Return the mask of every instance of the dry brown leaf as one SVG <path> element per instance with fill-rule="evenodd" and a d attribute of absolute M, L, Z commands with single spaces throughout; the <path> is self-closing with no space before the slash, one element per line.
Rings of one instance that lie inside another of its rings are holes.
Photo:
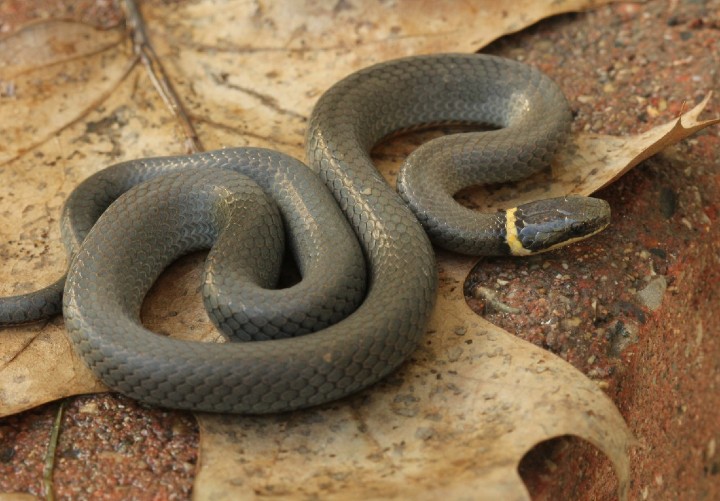
<path fill-rule="evenodd" d="M 713 94 L 709 91 L 705 98 L 692 109 L 686 112 L 676 119 L 664 125 L 658 126 L 638 135 L 627 138 L 618 138 L 606 135 L 588 134 L 576 134 L 557 160 L 558 165 L 563 167 L 557 169 L 557 178 L 569 188 L 569 192 L 584 195 L 588 195 L 599 189 L 608 185 L 617 179 L 630 169 L 653 155 L 711 125 L 720 123 L 720 119 L 700 120 L 699 118 Z"/>
<path fill-rule="evenodd" d="M 195 500 L 220 500 L 265 498 L 292 499 L 530 499 L 517 471 L 518 462 L 532 446 L 551 437 L 572 434 L 588 440 L 602 450 L 614 463 L 624 495 L 629 473 L 627 450 L 631 439 L 621 415 L 599 387 L 561 359 L 510 334 L 474 314 L 463 300 L 463 283 L 471 260 L 442 253 L 439 257 L 442 286 L 425 341 L 408 363 L 388 380 L 359 395 L 330 406 L 287 415 L 251 418 L 232 416 L 198 415 L 201 432 L 201 467 L 193 490 Z"/>
<path fill-rule="evenodd" d="M 278 148 L 300 159 L 304 158 L 303 142 L 306 120 L 320 94 L 339 79 L 369 64 L 401 56 L 438 52 L 473 52 L 505 34 L 517 31 L 551 15 L 585 9 L 608 1 L 566 0 L 541 2 L 530 0 L 516 1 L 510 11 L 504 3 L 495 1 L 457 2 L 450 0 L 398 0 L 389 5 L 383 0 L 359 2 L 309 0 L 302 2 L 287 0 L 267 3 L 226 0 L 219 2 L 201 1 L 168 9 L 157 5 L 144 9 L 147 22 L 152 28 L 156 50 L 173 64 L 167 67 L 175 82 L 184 87 L 185 103 L 196 122 L 201 136 L 214 140 L 212 147 L 252 145 Z"/>
<path fill-rule="evenodd" d="M 62 204 L 72 189 L 90 174 L 120 159 L 121 155 L 143 156 L 174 153 L 177 141 L 174 134 L 175 126 L 149 82 L 137 71 L 122 78 L 134 57 L 126 44 L 117 44 L 124 34 L 98 30 L 75 23 L 51 21 L 32 25 L 0 41 L 0 137 L 14 139 L 0 142 L 0 235 L 0 296 L 30 291 L 53 282 L 64 272 L 66 261 L 60 238 L 58 222 Z M 50 323 L 4 329 L 0 342 L 0 416 L 12 414 L 65 396 L 104 389 L 71 351 L 60 318 Z M 33 47 L 37 48 L 39 56 L 34 57 Z"/>
<path fill-rule="evenodd" d="M 608 185 L 647 158 L 709 126 L 720 123 L 720 119 L 700 120 L 699 117 L 712 96 L 710 91 L 700 103 L 674 120 L 636 135 L 622 137 L 585 133 L 574 133 L 555 159 L 552 170 L 539 173 L 521 181 L 491 190 L 479 187 L 464 194 L 463 199 L 471 206 L 486 209 L 506 208 L 537 199 L 563 196 L 569 194 L 589 195 Z"/>
<path fill-rule="evenodd" d="M 2 333 L 2 349 L 0 349 L 0 409 L 3 415 L 10 415 L 46 402 L 73 395 L 106 391 L 106 387 L 99 382 L 85 365 L 77 358 L 67 337 L 62 322 L 55 322 L 46 326 L 36 325 L 31 327 L 9 329 Z"/>
<path fill-rule="evenodd" d="M 0 166 L 48 140 L 65 127 L 80 119 L 90 110 L 98 106 L 129 70 L 130 63 L 122 45 L 122 31 L 100 31 L 82 24 L 68 21 L 49 21 L 30 24 L 11 36 L 0 41 L 3 56 L 0 60 L 0 84 L 4 84 L 3 117 L 0 133 L 4 139 L 0 143 Z"/>
<path fill-rule="evenodd" d="M 332 406 L 285 416 L 249 419 L 200 416 L 202 468 L 194 491 L 197 499 L 264 495 L 293 498 L 301 471 L 306 495 L 322 489 L 323 497 L 350 492 L 365 497 L 391 494 L 508 497 L 524 499 L 528 496 L 516 472 L 517 462 L 537 441 L 572 432 L 594 443 L 612 459 L 621 480 L 626 479 L 629 433 L 611 401 L 585 377 L 554 356 L 521 341 L 475 316 L 463 302 L 462 283 L 472 261 L 441 255 L 439 260 L 444 279 L 428 342 L 396 376 L 362 394 Z M 355 6 L 343 1 L 329 9 L 324 2 L 275 2 L 268 6 L 232 0 L 148 6 L 145 12 L 157 50 L 209 148 L 248 145 L 274 147 L 301 158 L 306 118 L 319 94 L 339 78 L 369 63 L 402 55 L 446 51 L 473 51 L 505 33 L 518 30 L 549 14 L 585 8 L 595 2 L 531 2 L 507 15 L 499 2 L 451 3 L 399 1 L 393 9 L 378 1 Z M 0 135 L 17 139 L 0 150 L 0 214 L 4 223 L 0 237 L 0 259 L 10 265 L 0 269 L 0 294 L 18 293 L 55 280 L 65 266 L 56 223 L 62 202 L 78 181 L 107 165 L 125 159 L 179 152 L 178 128 L 145 75 L 134 65 L 134 55 L 119 31 L 99 32 L 81 25 L 51 22 L 31 26 L 0 42 Z M 0 415 L 7 415 L 61 396 L 99 388 L 65 347 L 60 320 L 46 325 L 10 329 L 0 348 Z M 181 331 L 196 339 L 214 338 L 197 295 L 197 256 L 191 256 L 165 274 L 144 307 L 143 318 L 155 331 L 173 333 Z M 593 144 L 607 181 L 644 152 L 654 151 L 709 124 L 694 122 L 681 132 L 673 121 L 671 135 L 655 132 L 628 139 L 577 137 L 573 158 L 590 158 L 589 144 Z M 405 148 L 397 145 L 382 155 L 396 161 Z M 63 378 L 38 367 L 65 367 Z M 390 161 L 383 172 L 391 178 L 397 164 Z"/>

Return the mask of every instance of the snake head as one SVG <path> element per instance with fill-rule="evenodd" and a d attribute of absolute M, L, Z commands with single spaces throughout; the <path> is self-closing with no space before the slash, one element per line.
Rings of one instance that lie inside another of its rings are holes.
<path fill-rule="evenodd" d="M 603 230 L 610 222 L 610 207 L 606 201 L 590 197 L 576 196 L 569 196 L 529 202 L 506 212 L 507 241 L 513 255 L 525 255 L 549 251 L 589 237 Z"/>

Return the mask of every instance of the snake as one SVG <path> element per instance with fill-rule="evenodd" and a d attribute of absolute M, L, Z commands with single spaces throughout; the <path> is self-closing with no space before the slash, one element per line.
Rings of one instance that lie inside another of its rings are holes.
<path fill-rule="evenodd" d="M 609 224 L 609 204 L 596 198 L 572 196 L 541 200 L 490 213 L 471 210 L 456 202 L 452 196 L 467 186 L 518 180 L 546 167 L 567 138 L 573 117 L 561 89 L 539 69 L 511 60 L 482 54 L 436 54 L 400 58 L 361 69 L 330 87 L 318 100 L 310 117 L 306 138 L 307 164 L 282 153 L 262 148 L 231 148 L 186 155 L 131 160 L 102 169 L 78 185 L 65 202 L 60 224 L 70 263 L 67 275 L 43 290 L 0 299 L 0 322 L 6 325 L 34 321 L 62 312 L 73 348 L 98 378 L 114 390 L 151 405 L 208 412 L 259 414 L 289 411 L 326 403 L 350 395 L 383 379 L 408 359 L 424 336 L 439 287 L 434 245 L 468 255 L 523 255 L 547 251 L 596 233 Z M 140 311 L 143 299 L 162 271 L 178 257 L 199 249 L 210 249 L 204 267 L 201 293 L 209 317 L 228 341 L 220 343 L 183 341 L 152 333 L 141 324 Z M 394 191 L 375 168 L 370 153 L 376 144 L 396 133 L 432 125 L 475 124 L 481 129 L 439 137 L 417 148 L 404 162 Z M 301 280 L 277 289 L 279 269 L 287 258 L 295 261 Z"/>

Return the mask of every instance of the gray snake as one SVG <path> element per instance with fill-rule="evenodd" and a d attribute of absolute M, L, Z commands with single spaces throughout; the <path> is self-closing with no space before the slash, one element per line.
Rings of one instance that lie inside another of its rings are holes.
<path fill-rule="evenodd" d="M 406 58 L 375 65 L 352 74 L 329 89 L 316 104 L 308 127 L 306 149 L 309 167 L 283 154 L 260 148 L 225 149 L 192 155 L 134 160 L 109 167 L 88 178 L 67 198 L 62 217 L 63 238 L 72 260 L 67 278 L 41 291 L 0 300 L 0 323 L 14 324 L 46 317 L 58 312 L 61 295 L 67 330 L 78 354 L 109 387 L 146 403 L 168 407 L 218 412 L 263 413 L 290 410 L 328 402 L 365 388 L 393 371 L 412 353 L 425 331 L 438 284 L 432 243 L 466 254 L 503 255 L 543 251 L 596 232 L 608 224 L 609 212 L 606 202 L 581 197 L 540 201 L 488 215 L 468 210 L 452 200 L 453 193 L 469 185 L 518 179 L 546 166 L 568 132 L 571 117 L 565 97 L 550 79 L 526 65 L 490 56 L 448 54 Z M 182 254 L 210 247 L 202 293 L 211 320 L 230 340 L 254 342 L 200 343 L 174 340 L 151 333 L 140 324 L 139 312 L 144 296 L 163 269 Z M 398 179 L 398 197 L 374 168 L 369 153 L 374 145 L 393 132 L 441 123 L 476 123 L 498 129 L 445 136 L 421 146 L 409 157 Z M 303 280 L 287 289 L 274 290 L 286 238 Z"/>

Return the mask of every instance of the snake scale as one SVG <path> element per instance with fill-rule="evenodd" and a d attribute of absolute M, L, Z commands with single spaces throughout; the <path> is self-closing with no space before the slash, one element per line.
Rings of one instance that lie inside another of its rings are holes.
<path fill-rule="evenodd" d="M 431 242 L 457 252 L 481 255 L 523 254 L 542 251 L 595 233 L 607 225 L 610 211 L 604 201 L 581 197 L 544 200 L 488 215 L 468 210 L 451 199 L 464 186 L 520 179 L 547 165 L 568 132 L 572 114 L 559 88 L 538 70 L 513 61 L 485 55 L 444 54 L 397 59 L 360 70 L 334 85 L 317 102 L 309 123 L 306 145 L 308 166 L 284 154 L 260 148 L 225 149 L 193 155 L 132 160 L 103 169 L 79 185 L 64 205 L 61 231 L 71 259 L 68 275 L 44 290 L 0 300 L 0 323 L 13 324 L 44 318 L 59 311 L 62 296 L 67 331 L 77 352 L 107 386 L 144 402 L 172 408 L 252 414 L 285 411 L 328 402 L 367 387 L 396 369 L 414 350 L 422 336 L 434 303 L 438 279 Z M 152 333 L 142 326 L 139 313 L 144 296 L 163 269 L 179 256 L 198 249 L 209 249 L 202 294 L 211 320 L 233 343 L 182 342 Z M 398 180 L 399 197 L 375 170 L 368 152 L 390 133 L 441 123 L 475 123 L 496 129 L 440 137 L 420 147 L 408 158 Z M 291 250 L 302 278 L 297 285 L 275 290 L 284 246 Z"/>

